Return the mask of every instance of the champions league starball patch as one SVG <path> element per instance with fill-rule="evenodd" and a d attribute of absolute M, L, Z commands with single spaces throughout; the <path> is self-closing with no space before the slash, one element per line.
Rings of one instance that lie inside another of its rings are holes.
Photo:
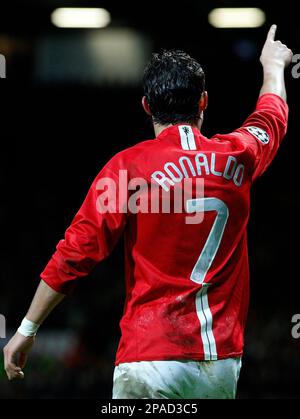
<path fill-rule="evenodd" d="M 265 145 L 269 143 L 270 139 L 269 134 L 268 136 L 267 132 L 260 128 L 253 126 L 249 126 L 251 127 L 246 127 L 246 128 L 248 131 L 250 133 L 263 144 Z"/>

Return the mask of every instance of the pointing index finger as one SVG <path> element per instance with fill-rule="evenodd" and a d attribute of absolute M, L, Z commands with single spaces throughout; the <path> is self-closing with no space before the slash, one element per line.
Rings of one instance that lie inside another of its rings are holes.
<path fill-rule="evenodd" d="M 274 41 L 275 39 L 276 32 L 277 28 L 277 25 L 273 24 L 270 29 L 267 36 L 267 40 L 270 41 Z"/>

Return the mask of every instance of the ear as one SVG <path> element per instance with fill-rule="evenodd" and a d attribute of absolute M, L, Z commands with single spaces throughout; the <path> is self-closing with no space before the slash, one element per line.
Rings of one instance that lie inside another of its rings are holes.
<path fill-rule="evenodd" d="M 208 105 L 208 95 L 207 91 L 204 91 L 201 96 L 201 98 L 199 102 L 199 107 L 201 111 L 201 112 L 205 111 Z"/>
<path fill-rule="evenodd" d="M 146 97 L 144 96 L 142 99 L 142 104 L 143 108 L 147 115 L 152 116 L 152 115 L 149 104 Z"/>

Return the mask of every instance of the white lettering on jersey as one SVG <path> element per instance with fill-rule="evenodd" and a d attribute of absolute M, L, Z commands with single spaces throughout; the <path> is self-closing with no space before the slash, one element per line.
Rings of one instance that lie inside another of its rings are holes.
<path fill-rule="evenodd" d="M 245 170 L 245 166 L 237 161 L 235 156 L 228 156 L 225 166 L 221 167 L 216 170 L 216 166 L 218 166 L 217 157 L 216 153 L 212 153 L 210 157 L 203 153 L 198 153 L 193 157 L 181 156 L 177 162 L 166 162 L 162 170 L 158 170 L 152 173 L 151 177 L 166 191 L 168 192 L 171 186 L 181 182 L 186 178 L 207 176 L 212 175 L 218 177 L 222 177 L 227 180 L 233 182 L 238 188 L 242 185 L 244 178 Z"/>
<path fill-rule="evenodd" d="M 268 144 L 270 140 L 270 138 L 267 132 L 260 128 L 253 126 L 249 126 L 251 127 L 246 127 L 247 131 L 251 134 L 264 145 Z"/>

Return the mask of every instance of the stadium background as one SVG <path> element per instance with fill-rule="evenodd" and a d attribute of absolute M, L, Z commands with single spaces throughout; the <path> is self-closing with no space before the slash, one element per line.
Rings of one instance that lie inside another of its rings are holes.
<path fill-rule="evenodd" d="M 153 50 L 164 48 L 177 48 L 187 51 L 202 63 L 206 73 L 209 104 L 203 129 L 205 135 L 230 131 L 239 126 L 254 107 L 262 80 L 262 73 L 258 58 L 269 24 L 278 23 L 278 37 L 296 52 L 300 54 L 300 28 L 296 2 L 275 3 L 270 1 L 213 1 L 187 0 L 182 3 L 153 0 L 149 2 L 34 0 L 2 0 L 0 8 L 0 52 L 7 58 L 7 79 L 0 79 L 1 117 L 0 183 L 1 189 L 0 313 L 6 316 L 8 336 L 17 328 L 26 310 L 39 280 L 39 275 L 82 201 L 94 177 L 109 158 L 118 151 L 153 136 L 150 122 L 143 113 L 140 102 L 142 92 L 140 82 L 142 68 Z M 240 398 L 276 398 L 300 396 L 300 341 L 291 337 L 291 317 L 300 311 L 300 287 L 297 269 L 299 245 L 297 239 L 299 228 L 298 148 L 300 79 L 293 79 L 288 69 L 288 93 L 291 110 L 288 134 L 272 167 L 256 184 L 252 193 L 252 214 L 249 230 L 251 281 L 251 300 L 246 339 L 246 347 L 238 394 Z M 23 382 L 7 383 L 2 366 L 0 372 L 0 398 L 88 398 L 110 397 L 114 356 L 119 337 L 119 323 L 124 301 L 122 242 L 111 257 L 101 264 L 49 318 L 40 331 L 37 343 L 26 370 L 26 378 Z M 50 15 L 54 8 L 64 6 L 104 7 L 111 13 L 112 21 L 108 28 L 96 30 L 57 29 L 50 23 Z M 208 12 L 216 6 L 258 6 L 266 12 L 266 23 L 259 29 L 214 29 L 207 21 Z M 5 339 L 0 339 L 0 349 L 5 343 Z"/>

